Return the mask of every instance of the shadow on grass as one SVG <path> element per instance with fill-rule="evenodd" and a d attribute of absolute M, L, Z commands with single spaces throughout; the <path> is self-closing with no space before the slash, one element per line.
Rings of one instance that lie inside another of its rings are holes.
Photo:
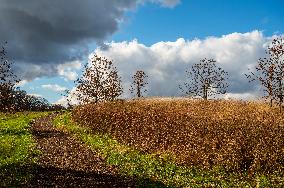
<path fill-rule="evenodd" d="M 153 181 L 148 179 L 142 179 L 132 178 L 120 176 L 116 176 L 108 174 L 89 172 L 69 170 L 62 169 L 51 167 L 46 168 L 40 167 L 35 168 L 35 175 L 31 183 L 31 186 L 44 186 L 44 187 L 48 186 L 71 187 L 166 187 L 162 183 Z"/>
<path fill-rule="evenodd" d="M 33 167 L 30 165 L 13 164 L 13 165 L 0 166 L 0 187 L 26 187 L 29 183 L 33 174 Z"/>
<path fill-rule="evenodd" d="M 79 171 L 50 167 L 44 167 L 36 165 L 32 166 L 22 165 L 15 166 L 14 164 L 9 166 L 1 167 L 0 170 L 0 187 L 166 187 L 163 183 L 155 181 L 148 179 L 141 179 L 133 177 L 127 177 L 123 176 L 100 173 Z"/>

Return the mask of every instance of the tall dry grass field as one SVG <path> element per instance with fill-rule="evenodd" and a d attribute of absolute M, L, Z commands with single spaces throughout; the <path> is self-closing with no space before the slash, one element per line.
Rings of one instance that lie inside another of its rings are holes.
<path fill-rule="evenodd" d="M 213 101 L 191 100 L 154 100 L 144 100 L 91 104 L 77 107 L 73 111 L 73 120 L 96 131 L 110 134 L 119 141 L 143 152 L 160 154 L 163 153 L 169 153 L 176 157 L 177 162 L 182 165 L 191 166 L 195 166 L 203 168 L 222 167 L 229 171 L 240 172 L 247 171 L 250 173 L 283 171 L 284 163 L 284 116 L 280 113 L 278 109 L 274 109 L 263 103 L 235 101 L 227 101 L 217 100 Z"/>

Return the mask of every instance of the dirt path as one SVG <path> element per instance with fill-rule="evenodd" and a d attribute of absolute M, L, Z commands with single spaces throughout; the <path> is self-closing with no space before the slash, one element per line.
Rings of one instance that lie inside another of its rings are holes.
<path fill-rule="evenodd" d="M 42 154 L 35 171 L 35 175 L 30 187 L 135 187 L 135 181 L 133 178 L 129 178 L 118 176 L 115 169 L 106 166 L 104 161 L 93 151 L 87 146 L 75 139 L 70 135 L 53 127 L 52 120 L 54 116 L 50 116 L 48 117 L 44 117 L 36 120 L 32 127 L 33 134 L 38 144 L 38 149 L 42 151 Z"/>

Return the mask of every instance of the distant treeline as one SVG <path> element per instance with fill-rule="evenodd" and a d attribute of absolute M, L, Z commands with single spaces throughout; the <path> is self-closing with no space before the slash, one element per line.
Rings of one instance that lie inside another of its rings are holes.
<path fill-rule="evenodd" d="M 60 105 L 55 105 L 51 104 L 44 98 L 31 95 L 27 94 L 26 91 L 19 89 L 16 85 L 21 81 L 17 77 L 12 70 L 12 62 L 8 60 L 4 46 L 0 49 L 0 112 L 5 112 L 28 111 L 37 111 L 60 110 L 65 108 Z"/>
<path fill-rule="evenodd" d="M 60 110 L 64 109 L 64 107 L 60 105 L 56 104 L 51 104 L 44 98 L 27 94 L 25 90 L 21 90 L 18 88 L 12 88 L 8 91 L 7 88 L 3 88 L 3 86 L 0 86 L 1 90 L 0 101 L 0 111 L 5 112 L 10 112 L 15 111 L 13 112 L 20 111 L 45 111 Z"/>

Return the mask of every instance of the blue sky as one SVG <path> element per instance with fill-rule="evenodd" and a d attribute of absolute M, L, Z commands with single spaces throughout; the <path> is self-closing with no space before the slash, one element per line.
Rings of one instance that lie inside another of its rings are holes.
<path fill-rule="evenodd" d="M 147 2 L 142 5 L 138 4 L 134 7 L 128 8 L 120 18 L 119 27 L 110 34 L 106 34 L 105 41 L 109 42 L 120 43 L 124 41 L 130 42 L 137 38 L 137 44 L 145 45 L 145 47 L 149 47 L 162 41 L 169 41 L 176 42 L 178 38 L 182 38 L 186 41 L 191 41 L 195 39 L 199 39 L 204 42 L 208 37 L 213 36 L 220 39 L 223 35 L 229 35 L 233 33 L 238 33 L 242 34 L 257 31 L 264 36 L 262 38 L 268 38 L 273 35 L 279 35 L 283 33 L 284 27 L 283 21 L 284 17 L 283 10 L 284 4 L 284 0 L 183 0 L 174 7 L 170 8 L 157 3 L 151 3 Z M 29 93 L 41 95 L 51 102 L 57 102 L 61 97 L 61 92 L 56 92 L 51 90 L 47 87 L 41 87 L 44 85 L 58 85 L 72 90 L 73 85 L 73 81 L 67 79 L 62 75 L 54 74 L 40 76 L 36 79 L 30 81 L 21 87 Z M 90 53 L 97 49 L 96 40 L 91 40 L 88 44 Z M 81 60 L 82 63 L 86 63 L 88 56 Z M 74 71 L 80 74 L 80 69 Z M 111 52 L 104 54 L 109 54 L 113 59 Z"/>
<path fill-rule="evenodd" d="M 284 16 L 283 12 L 284 2 L 283 0 L 186 0 L 172 9 L 168 9 L 162 8 L 155 4 L 149 4 L 139 7 L 136 11 L 128 13 L 126 22 L 121 25 L 121 29 L 111 38 L 116 41 L 131 40 L 136 37 L 141 43 L 149 45 L 161 41 L 173 41 L 180 37 L 188 39 L 201 38 L 205 38 L 209 36 L 219 36 L 235 32 L 239 32 L 242 33 L 257 30 L 264 31 L 265 34 L 270 35 L 278 31 L 279 32 L 283 31 L 284 26 L 283 21 Z"/>

